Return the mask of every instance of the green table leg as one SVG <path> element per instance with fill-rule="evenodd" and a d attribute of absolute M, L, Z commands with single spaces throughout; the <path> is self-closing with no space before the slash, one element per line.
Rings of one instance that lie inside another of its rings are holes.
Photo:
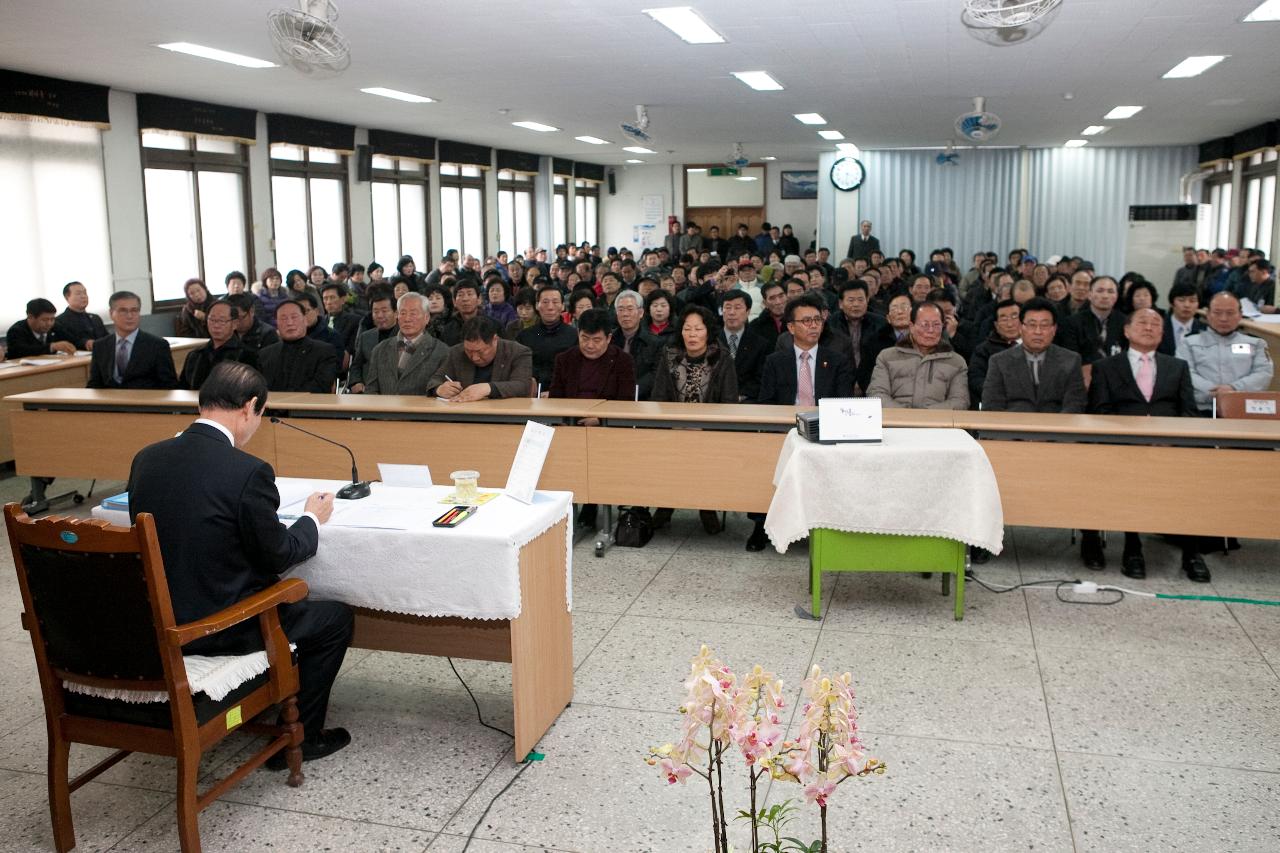
<path fill-rule="evenodd" d="M 944 595 L 947 587 L 945 575 L 954 574 L 956 579 L 955 620 L 963 620 L 966 546 L 958 541 L 935 537 L 856 533 L 820 528 L 810 531 L 810 555 L 809 578 L 812 613 L 815 618 L 821 616 L 821 580 L 823 571 L 944 572 Z"/>

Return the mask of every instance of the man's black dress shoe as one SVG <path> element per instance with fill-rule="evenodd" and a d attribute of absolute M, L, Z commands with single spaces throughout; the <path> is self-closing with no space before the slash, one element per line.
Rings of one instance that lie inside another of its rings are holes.
<path fill-rule="evenodd" d="M 1183 570 L 1186 575 L 1191 581 L 1199 583 L 1208 583 L 1211 579 L 1210 572 L 1202 556 L 1198 554 L 1184 556 L 1182 563 Z"/>
<path fill-rule="evenodd" d="M 971 547 L 970 552 L 970 562 L 974 565 L 979 565 L 988 563 L 991 553 L 985 549 L 977 547 Z"/>
<path fill-rule="evenodd" d="M 1127 577 L 1135 579 L 1145 579 L 1146 575 L 1145 566 L 1145 557 L 1140 553 L 1130 553 L 1122 555 L 1122 574 Z"/>
<path fill-rule="evenodd" d="M 769 539 L 764 529 L 763 523 L 757 523 L 753 531 L 750 535 L 744 548 L 748 551 L 756 552 L 764 550 L 769 543 Z"/>
<path fill-rule="evenodd" d="M 1096 541 L 1092 542 L 1086 540 L 1082 543 L 1081 554 L 1082 560 L 1086 568 L 1093 570 L 1101 570 L 1106 568 L 1106 560 L 1100 542 Z"/>
<path fill-rule="evenodd" d="M 305 738 L 301 746 L 303 762 L 311 761 L 326 757 L 342 749 L 351 743 L 351 736 L 345 728 L 332 728 L 323 730 L 313 736 Z M 264 765 L 268 770 L 277 771 L 287 769 L 287 764 L 284 749 L 267 760 Z"/>

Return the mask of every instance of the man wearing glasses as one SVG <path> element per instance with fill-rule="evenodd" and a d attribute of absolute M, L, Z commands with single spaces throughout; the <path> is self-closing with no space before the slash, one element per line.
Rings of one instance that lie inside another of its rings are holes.
<path fill-rule="evenodd" d="M 1037 297 L 1027 301 L 1020 308 L 1020 344 L 991 356 L 981 394 L 982 408 L 987 411 L 1002 411 L 1048 413 L 1083 413 L 1087 402 L 1079 354 L 1052 343 L 1057 332 L 1057 307 L 1049 300 Z"/>
<path fill-rule="evenodd" d="M 867 397 L 880 397 L 884 406 L 919 409 L 967 409 L 969 404 L 966 362 L 943 338 L 945 320 L 942 308 L 934 301 L 913 305 L 908 336 L 893 347 L 882 350 L 878 356 L 867 391 Z"/>
<path fill-rule="evenodd" d="M 118 291 L 109 298 L 109 314 L 114 326 L 113 333 L 94 342 L 90 372 L 87 388 L 157 389 L 170 390 L 177 386 L 177 377 L 169 345 L 165 339 L 140 330 L 141 302 L 137 295 L 128 291 Z"/>

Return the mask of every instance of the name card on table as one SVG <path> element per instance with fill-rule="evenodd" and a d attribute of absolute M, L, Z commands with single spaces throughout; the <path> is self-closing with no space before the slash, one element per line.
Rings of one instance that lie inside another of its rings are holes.
<path fill-rule="evenodd" d="M 552 427 L 528 420 L 509 473 L 508 480 L 504 490 L 507 495 L 525 504 L 532 504 L 539 478 L 551 444 L 554 432 Z"/>
<path fill-rule="evenodd" d="M 834 442 L 853 442 L 874 443 L 882 441 L 882 409 L 881 400 L 877 398 L 824 398 L 819 401 L 819 441 L 823 443 Z"/>
<path fill-rule="evenodd" d="M 1245 403 L 1245 410 L 1246 414 L 1266 415 L 1277 415 L 1277 405 L 1275 400 L 1269 399 L 1252 399 L 1246 398 Z"/>

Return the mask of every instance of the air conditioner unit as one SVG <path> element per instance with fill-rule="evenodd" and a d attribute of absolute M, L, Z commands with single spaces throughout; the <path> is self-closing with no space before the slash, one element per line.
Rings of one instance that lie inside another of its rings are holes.
<path fill-rule="evenodd" d="M 1162 297 L 1161 304 L 1168 306 L 1167 293 L 1176 272 L 1183 264 L 1182 250 L 1185 246 L 1210 247 L 1210 204 L 1174 204 L 1170 205 L 1134 205 L 1129 207 L 1129 220 L 1124 259 L 1124 271 L 1136 271 L 1153 284 Z"/>

